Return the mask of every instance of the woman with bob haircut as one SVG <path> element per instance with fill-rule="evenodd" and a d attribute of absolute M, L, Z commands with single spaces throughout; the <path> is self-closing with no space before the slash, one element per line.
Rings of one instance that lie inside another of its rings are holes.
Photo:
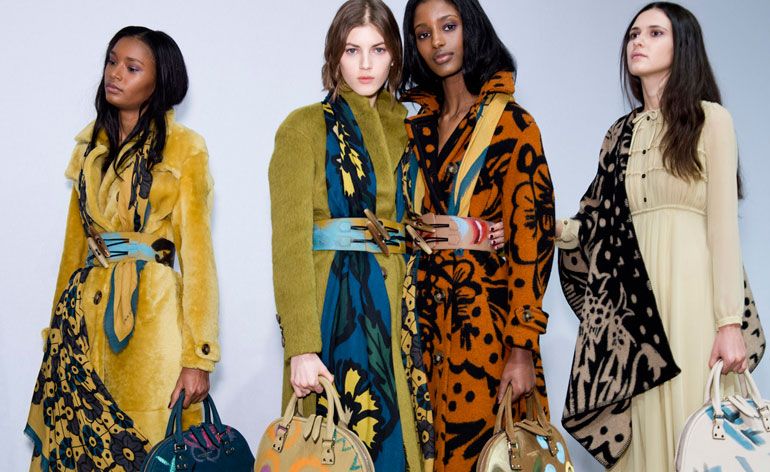
<path fill-rule="evenodd" d="M 404 100 L 418 103 L 420 112 L 407 120 L 408 147 L 403 160 L 403 191 L 410 217 L 418 220 L 423 240 L 408 263 L 405 296 L 406 318 L 404 337 L 410 338 L 416 355 L 407 358 L 407 370 L 412 390 L 430 393 L 419 398 L 421 404 L 431 402 L 434 427 L 436 471 L 473 471 L 483 446 L 492 435 L 498 404 L 511 387 L 515 419 L 521 419 L 524 411 L 523 395 L 533 391 L 548 408 L 538 337 L 546 331 L 547 315 L 542 309 L 542 300 L 548 280 L 553 256 L 554 197 L 538 128 L 533 118 L 513 99 L 516 68 L 512 57 L 498 37 L 487 15 L 476 0 L 409 0 L 404 14 L 405 58 L 404 77 L 400 89 Z M 491 221 L 503 221 L 506 242 L 500 254 L 482 242 Z M 465 232 L 451 229 L 465 226 L 476 229 Z M 434 447 L 427 441 L 422 442 L 423 449 Z"/>
<path fill-rule="evenodd" d="M 560 249 L 560 271 L 567 298 L 581 320 L 563 424 L 604 466 L 620 471 L 675 470 L 676 445 L 689 415 L 703 405 L 703 389 L 711 368 L 719 358 L 724 361 L 723 373 L 744 371 L 747 367 L 746 346 L 740 329 L 744 307 L 744 283 L 738 227 L 738 201 L 741 194 L 736 139 L 731 116 L 721 105 L 720 93 L 709 62 L 699 22 L 690 11 L 674 3 L 656 2 L 644 6 L 630 22 L 623 37 L 620 62 L 629 102 L 640 106 L 612 124 L 601 149 L 598 172 L 582 200 L 577 216 L 557 223 L 557 239 Z"/>
<path fill-rule="evenodd" d="M 271 201 L 274 292 L 285 346 L 284 407 L 292 393 L 306 398 L 305 411 L 316 411 L 315 393 L 323 392 L 317 377 L 322 376 L 333 382 L 340 394 L 344 409 L 352 414 L 348 425 L 368 447 L 377 470 L 390 471 L 421 470 L 421 463 L 412 408 L 400 350 L 401 291 L 404 275 L 405 233 L 397 207 L 395 171 L 406 141 L 403 123 L 407 110 L 393 98 L 402 72 L 402 47 L 397 23 L 388 7 L 380 0 L 349 0 L 339 8 L 327 32 L 322 76 L 327 95 L 323 101 L 294 110 L 279 127 L 269 168 Z"/>
<path fill-rule="evenodd" d="M 183 418 L 186 425 L 201 422 L 199 403 L 209 391 L 209 375 L 219 358 L 217 310 L 218 292 L 209 223 L 212 193 L 206 146 L 202 136 L 174 121 L 173 107 L 183 101 L 189 85 L 183 56 L 174 40 L 165 33 L 131 25 L 118 31 L 107 46 L 102 79 L 96 95 L 96 120 L 77 135 L 75 148 L 64 175 L 74 182 L 50 327 L 45 332 L 45 352 L 35 387 L 25 433 L 35 442 L 31 470 L 140 470 L 148 449 L 164 437 L 171 406 L 184 388 L 186 410 Z M 173 269 L 177 252 L 181 274 Z"/>

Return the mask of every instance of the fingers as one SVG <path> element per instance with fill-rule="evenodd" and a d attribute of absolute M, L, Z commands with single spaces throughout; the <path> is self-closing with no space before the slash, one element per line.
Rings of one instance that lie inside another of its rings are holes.
<path fill-rule="evenodd" d="M 498 404 L 502 402 L 507 388 L 510 383 L 510 378 L 503 377 L 501 380 L 500 386 L 498 390 L 497 401 Z"/>
<path fill-rule="evenodd" d="M 178 399 L 180 395 L 181 391 L 183 387 L 181 381 L 181 379 L 179 379 L 171 395 L 170 400 L 168 407 L 169 409 L 172 408 Z"/>
<path fill-rule="evenodd" d="M 502 248 L 504 244 L 504 226 L 502 222 L 496 222 L 490 226 L 490 232 L 489 237 L 491 246 L 496 250 L 498 250 Z"/>

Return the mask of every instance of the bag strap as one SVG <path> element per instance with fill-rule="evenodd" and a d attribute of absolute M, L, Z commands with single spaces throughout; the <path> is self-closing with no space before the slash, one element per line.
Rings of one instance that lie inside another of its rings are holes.
<path fill-rule="evenodd" d="M 225 432 L 225 428 L 222 422 L 215 405 L 213 400 L 210 394 L 203 399 L 204 417 L 206 423 L 213 423 L 216 430 L 220 434 Z"/>

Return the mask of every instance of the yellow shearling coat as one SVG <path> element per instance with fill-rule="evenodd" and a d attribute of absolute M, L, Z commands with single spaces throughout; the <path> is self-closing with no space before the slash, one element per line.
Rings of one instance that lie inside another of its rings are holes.
<path fill-rule="evenodd" d="M 208 153 L 202 136 L 173 121 L 173 111 L 167 114 L 167 140 L 162 161 L 152 168 L 152 185 L 149 200 L 151 208 L 144 232 L 173 241 L 176 247 L 179 272 L 158 262 L 148 262 L 141 274 L 134 332 L 126 348 L 117 354 L 111 350 L 103 326 L 105 307 L 110 288 L 110 270 L 96 265 L 88 274 L 81 301 L 91 348 L 90 357 L 97 372 L 121 409 L 133 418 L 138 429 L 154 444 L 164 437 L 169 414 L 168 403 L 182 366 L 212 371 L 220 353 L 218 341 L 218 289 L 210 230 L 210 214 L 212 198 L 212 182 L 208 169 Z M 111 165 L 103 174 L 102 164 L 106 155 L 107 137 L 102 133 L 95 148 L 86 154 L 93 127 L 93 122 L 77 135 L 75 148 L 65 174 L 76 183 L 83 168 L 87 184 L 87 206 L 98 232 L 121 231 L 116 205 L 122 179 L 131 179 L 131 166 L 125 166 L 118 176 Z M 74 270 L 85 265 L 88 248 L 78 206 L 78 192 L 75 184 L 70 202 L 64 246 L 55 293 L 54 306 Z M 200 404 L 185 411 L 185 424 L 200 422 Z"/>

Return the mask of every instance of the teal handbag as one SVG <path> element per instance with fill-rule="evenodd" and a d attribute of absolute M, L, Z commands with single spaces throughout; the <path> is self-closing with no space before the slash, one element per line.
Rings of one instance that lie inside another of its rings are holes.
<path fill-rule="evenodd" d="M 204 422 L 182 431 L 181 423 L 184 392 L 183 390 L 172 409 L 168 424 L 165 438 L 151 449 L 142 467 L 142 472 L 155 472 L 186 471 L 202 472 L 215 471 L 250 472 L 254 464 L 254 458 L 244 437 L 235 429 L 222 423 L 213 401 L 209 395 L 203 401 L 205 416 Z"/>

